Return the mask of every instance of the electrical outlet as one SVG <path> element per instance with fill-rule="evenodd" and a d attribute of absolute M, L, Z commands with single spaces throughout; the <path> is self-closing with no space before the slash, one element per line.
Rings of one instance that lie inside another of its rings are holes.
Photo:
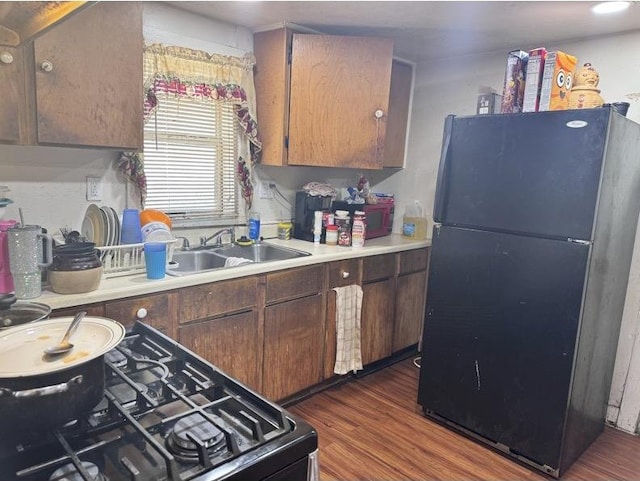
<path fill-rule="evenodd" d="M 259 198 L 264 199 L 272 199 L 274 198 L 274 194 L 269 182 L 264 181 L 266 182 L 260 182 L 259 185 Z"/>
<path fill-rule="evenodd" d="M 97 177 L 86 177 L 86 199 L 89 201 L 98 201 L 102 200 L 102 191 L 100 183 L 101 178 Z"/>

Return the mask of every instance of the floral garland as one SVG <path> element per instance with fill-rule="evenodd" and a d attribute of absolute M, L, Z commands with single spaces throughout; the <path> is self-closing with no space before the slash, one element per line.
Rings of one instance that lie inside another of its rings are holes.
<path fill-rule="evenodd" d="M 147 123 L 158 104 L 158 99 L 156 93 L 160 92 L 179 96 L 204 98 L 213 101 L 231 102 L 234 106 L 237 120 L 249 142 L 251 163 L 254 164 L 259 162 L 262 145 L 258 137 L 257 122 L 250 116 L 246 93 L 243 88 L 235 84 L 212 84 L 191 82 L 172 77 L 155 76 L 152 85 L 147 88 L 144 100 L 144 118 Z M 253 187 L 250 180 L 249 170 L 244 160 L 239 157 L 237 169 L 239 174 L 238 178 L 241 188 L 241 194 L 246 204 L 247 209 L 251 208 L 253 196 Z"/>

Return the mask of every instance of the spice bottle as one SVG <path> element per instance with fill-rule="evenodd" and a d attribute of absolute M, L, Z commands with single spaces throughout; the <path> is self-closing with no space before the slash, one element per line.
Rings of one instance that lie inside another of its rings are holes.
<path fill-rule="evenodd" d="M 355 211 L 353 225 L 351 235 L 351 242 L 353 247 L 362 247 L 364 246 L 366 226 L 365 217 L 365 213 L 362 211 Z"/>

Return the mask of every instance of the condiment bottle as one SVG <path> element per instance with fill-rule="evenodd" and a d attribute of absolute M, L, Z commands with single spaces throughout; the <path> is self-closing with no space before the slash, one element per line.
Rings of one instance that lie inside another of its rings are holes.
<path fill-rule="evenodd" d="M 363 247 L 365 240 L 365 233 L 366 229 L 365 214 L 363 211 L 355 211 L 353 225 L 351 233 L 351 243 L 353 247 Z"/>
<path fill-rule="evenodd" d="M 344 211 L 337 211 L 335 217 L 335 222 L 338 227 L 338 246 L 351 246 L 351 231 L 350 220 L 347 212 L 341 213 Z"/>
<path fill-rule="evenodd" d="M 314 211 L 314 224 L 313 229 L 314 239 L 314 243 L 319 244 L 321 239 L 322 227 L 323 211 Z"/>

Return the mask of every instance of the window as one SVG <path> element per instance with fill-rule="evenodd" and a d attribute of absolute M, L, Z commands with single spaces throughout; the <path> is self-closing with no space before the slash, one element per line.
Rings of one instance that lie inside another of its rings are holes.
<path fill-rule="evenodd" d="M 232 220 L 238 216 L 238 194 L 235 176 L 238 151 L 239 131 L 233 104 L 216 102 L 197 97 L 179 97 L 170 93 L 158 93 L 158 106 L 144 128 L 144 159 L 147 182 L 147 195 L 145 207 L 162 210 L 176 219 L 203 220 Z"/>

